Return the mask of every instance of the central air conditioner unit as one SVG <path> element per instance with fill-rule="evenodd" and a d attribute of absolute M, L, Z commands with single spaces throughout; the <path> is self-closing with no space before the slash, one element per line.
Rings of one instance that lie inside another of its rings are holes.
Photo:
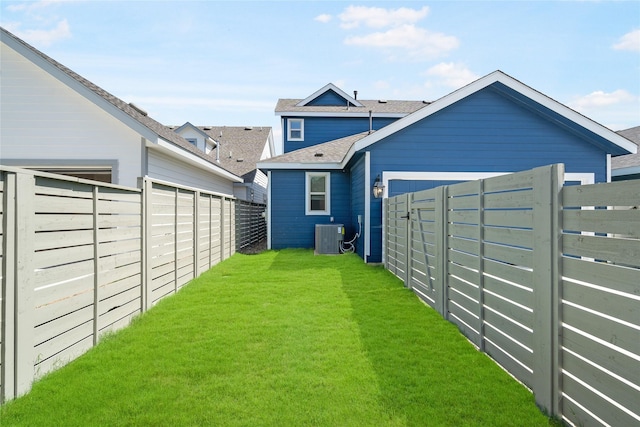
<path fill-rule="evenodd" d="M 341 224 L 317 224 L 315 228 L 315 254 L 340 254 L 340 246 L 344 238 L 344 226 Z"/>

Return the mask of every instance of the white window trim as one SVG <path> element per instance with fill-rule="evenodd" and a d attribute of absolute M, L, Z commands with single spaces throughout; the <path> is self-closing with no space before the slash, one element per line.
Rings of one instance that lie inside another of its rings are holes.
<path fill-rule="evenodd" d="M 293 119 L 294 118 L 290 119 L 287 119 L 287 132 L 288 140 L 291 141 L 304 141 L 304 119 L 297 118 Z M 291 135 L 291 123 L 295 121 L 299 121 L 300 123 L 300 127 L 301 137 L 299 138 L 293 138 Z"/>
<path fill-rule="evenodd" d="M 305 172 L 305 215 L 330 215 L 331 209 L 330 203 L 331 199 L 331 181 L 330 183 L 331 173 L 329 172 Z M 321 211 L 317 210 L 311 210 L 310 195 L 311 197 L 310 185 L 311 177 L 315 176 L 321 176 L 325 177 L 325 210 Z"/>

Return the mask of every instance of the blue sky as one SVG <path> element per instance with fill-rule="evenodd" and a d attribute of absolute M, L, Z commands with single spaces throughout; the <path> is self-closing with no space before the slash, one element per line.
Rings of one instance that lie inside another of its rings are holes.
<path fill-rule="evenodd" d="M 148 111 L 150 116 L 167 125 L 179 125 L 189 121 L 195 125 L 272 126 L 279 138 L 279 121 L 273 112 L 278 98 L 305 98 L 331 81 L 350 94 L 357 89 L 359 99 L 435 100 L 480 77 L 498 69 L 615 131 L 640 125 L 640 1 L 389 1 L 385 2 L 339 1 L 78 1 L 70 0 L 0 1 L 0 25 L 109 92 Z"/>

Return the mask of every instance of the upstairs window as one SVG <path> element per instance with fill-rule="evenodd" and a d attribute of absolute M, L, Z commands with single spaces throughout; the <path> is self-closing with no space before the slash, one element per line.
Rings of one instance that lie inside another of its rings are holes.
<path fill-rule="evenodd" d="M 288 119 L 288 141 L 304 141 L 304 119 Z"/>
<path fill-rule="evenodd" d="M 330 173 L 326 172 L 306 172 L 306 207 L 305 211 L 306 215 L 330 215 Z"/>
<path fill-rule="evenodd" d="M 189 143 L 197 147 L 197 138 L 185 138 Z"/>

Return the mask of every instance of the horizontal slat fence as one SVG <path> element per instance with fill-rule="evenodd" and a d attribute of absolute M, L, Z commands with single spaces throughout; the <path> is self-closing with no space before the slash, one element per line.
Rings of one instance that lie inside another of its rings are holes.
<path fill-rule="evenodd" d="M 553 165 L 524 172 L 432 189 L 391 198 L 384 202 L 386 266 L 421 298 L 454 324 L 475 344 L 531 389 L 539 405 L 569 424 L 583 426 L 640 425 L 640 240 L 640 182 L 634 181 L 563 187 L 563 165 Z M 405 224 L 408 250 L 398 247 L 398 224 Z M 409 220 L 404 219 L 407 213 L 397 207 L 408 204 Z M 406 265 L 407 276 L 398 273 L 401 265 Z"/>
<path fill-rule="evenodd" d="M 265 213 L 266 209 L 266 205 L 251 202 L 238 200 L 236 203 L 236 250 L 240 250 L 247 247 L 256 242 L 261 242 L 265 240 L 267 232 Z"/>
<path fill-rule="evenodd" d="M 2 402 L 27 392 L 35 379 L 79 356 L 97 343 L 103 334 L 127 326 L 133 317 L 148 309 L 164 297 L 173 294 L 195 277 L 235 253 L 236 200 L 232 197 L 145 179 L 142 190 L 0 166 L 0 246 L 2 290 L 0 294 L 0 397 Z"/>

